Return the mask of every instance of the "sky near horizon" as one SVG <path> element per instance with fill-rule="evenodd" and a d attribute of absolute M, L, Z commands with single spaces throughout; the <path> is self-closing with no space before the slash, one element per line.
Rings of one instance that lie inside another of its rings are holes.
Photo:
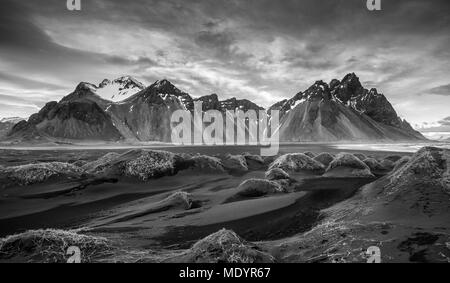
<path fill-rule="evenodd" d="M 128 74 L 148 85 L 159 79 L 165 78 L 195 97 L 216 93 L 223 99 L 232 97 L 245 98 L 265 107 L 303 91 L 319 79 L 329 83 L 333 78 L 342 79 L 347 73 L 356 72 L 365 88 L 374 87 L 386 95 L 401 116 L 417 126 L 432 127 L 450 133 L 450 0 L 382 0 L 382 11 L 367 11 L 366 0 L 131 0 L 81 0 L 82 11 L 67 11 L 66 0 L 0 0 L 0 118 L 15 116 L 26 117 L 38 111 L 46 102 L 60 99 L 72 91 L 81 80 L 97 84 L 105 78 L 112 79 Z"/>

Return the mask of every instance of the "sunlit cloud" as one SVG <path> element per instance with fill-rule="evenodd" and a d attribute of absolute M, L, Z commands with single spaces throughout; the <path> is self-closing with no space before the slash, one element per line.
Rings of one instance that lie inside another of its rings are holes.
<path fill-rule="evenodd" d="M 340 79 L 348 72 L 356 72 L 366 88 L 376 87 L 393 103 L 400 115 L 415 124 L 437 121 L 450 115 L 448 88 L 450 68 L 450 33 L 449 14 L 445 11 L 450 5 L 448 1 L 403 0 L 385 2 L 383 13 L 370 13 L 359 0 L 287 0 L 283 1 L 261 0 L 214 1 L 154 0 L 150 1 L 138 0 L 124 2 L 116 0 L 86 1 L 82 11 L 75 14 L 64 9 L 59 1 L 49 0 L 35 1 L 5 0 L 0 19 L 0 57 L 0 88 L 4 94 L 28 99 L 37 107 L 50 100 L 57 100 L 68 94 L 81 81 L 98 83 L 105 78 L 112 78 L 130 74 L 148 85 L 159 79 L 166 78 L 195 97 L 216 93 L 223 99 L 234 97 L 250 99 L 264 107 L 303 91 L 317 80 L 328 82 L 335 78 Z M 37 109 L 25 105 L 21 111 L 30 115 Z M 9 112 L 2 110 L 0 116 L 8 116 Z"/>

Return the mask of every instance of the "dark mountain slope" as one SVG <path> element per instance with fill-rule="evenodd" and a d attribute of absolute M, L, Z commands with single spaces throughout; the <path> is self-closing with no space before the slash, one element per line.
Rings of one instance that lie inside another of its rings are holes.
<path fill-rule="evenodd" d="M 341 83 L 336 79 L 330 83 L 331 87 L 322 81 L 318 81 L 304 92 L 299 93 L 289 100 L 275 104 L 268 110 L 280 110 L 280 137 L 282 141 L 311 141 L 324 142 L 347 141 L 377 141 L 426 140 L 423 136 L 414 130 L 407 122 L 400 119 L 395 111 L 384 95 L 379 94 L 375 89 L 368 91 L 363 88 L 355 74 L 348 74 Z"/>

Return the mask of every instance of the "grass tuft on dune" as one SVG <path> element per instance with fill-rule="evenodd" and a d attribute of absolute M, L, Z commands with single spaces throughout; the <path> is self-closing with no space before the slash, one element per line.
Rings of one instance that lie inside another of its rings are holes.
<path fill-rule="evenodd" d="M 48 180 L 53 177 L 63 176 L 72 177 L 78 177 L 83 173 L 82 169 L 78 167 L 68 163 L 56 162 L 51 162 L 49 163 L 42 163 L 32 164 L 10 167 L 6 167 L 0 168 L 0 180 L 5 178 L 5 183 L 9 183 L 11 182 L 22 186 L 26 186 L 30 185 L 44 182 Z"/>
<path fill-rule="evenodd" d="M 446 192 L 450 193 L 450 150 L 431 147 L 425 147 L 417 152 L 410 160 L 396 171 L 393 172 L 390 178 L 392 187 L 398 184 L 404 184 L 416 179 L 418 179 L 422 182 L 430 182 L 439 184 L 443 186 Z"/>
<path fill-rule="evenodd" d="M 352 154 L 346 153 L 339 153 L 336 157 L 329 165 L 326 171 L 325 175 L 330 176 L 337 175 L 341 177 L 348 175 L 347 177 L 374 177 L 369 167 L 362 161 Z"/>
<path fill-rule="evenodd" d="M 82 166 L 82 169 L 86 171 L 87 173 L 96 174 L 103 172 L 109 165 L 121 155 L 115 152 L 110 152 L 112 153 L 107 153 L 107 154 L 94 161 L 88 163 Z"/>
<path fill-rule="evenodd" d="M 193 169 L 199 169 L 203 171 L 201 172 L 208 171 L 222 173 L 226 171 L 220 159 L 216 157 L 207 156 L 203 155 L 196 155 L 198 156 L 194 156 L 190 159 L 193 163 L 194 164 L 190 167 Z"/>
<path fill-rule="evenodd" d="M 46 229 L 48 230 L 34 230 L 0 239 L 0 259 L 5 260 L 21 262 L 60 263 L 65 263 L 70 256 L 67 255 L 68 248 L 74 246 L 79 248 L 81 252 L 81 261 L 85 263 L 92 262 L 101 257 L 107 254 L 110 249 L 108 242 L 105 238 L 82 235 L 75 232 L 69 231 Z"/>
<path fill-rule="evenodd" d="M 187 250 L 185 253 L 170 260 L 170 262 L 185 263 L 270 263 L 274 262 L 274 258 L 269 254 L 261 251 L 256 245 L 247 242 L 241 238 L 234 232 L 224 229 L 208 236 L 194 244 L 191 249 Z"/>
<path fill-rule="evenodd" d="M 276 168 L 280 168 L 287 172 L 311 171 L 323 171 L 325 167 L 322 163 L 314 160 L 310 157 L 304 154 L 299 153 L 297 154 L 287 154 L 282 156 L 278 158 L 270 165 L 269 170 Z"/>
<path fill-rule="evenodd" d="M 386 168 L 379 163 L 376 159 L 372 158 L 368 158 L 363 161 L 363 162 L 369 167 L 372 172 L 377 171 L 382 171 L 387 170 Z"/>
<path fill-rule="evenodd" d="M 329 153 L 322 153 L 320 154 L 314 158 L 314 160 L 319 162 L 323 164 L 325 166 L 329 166 L 330 163 L 334 160 L 334 156 Z"/>
<path fill-rule="evenodd" d="M 411 157 L 407 156 L 405 156 L 403 157 L 395 163 L 395 168 L 394 166 L 393 172 L 397 171 L 398 170 L 408 163 L 411 159 Z"/>
<path fill-rule="evenodd" d="M 290 178 L 289 174 L 284 171 L 283 169 L 277 168 L 273 168 L 265 173 L 265 178 L 272 181 L 277 180 L 279 180 L 290 179 Z"/>

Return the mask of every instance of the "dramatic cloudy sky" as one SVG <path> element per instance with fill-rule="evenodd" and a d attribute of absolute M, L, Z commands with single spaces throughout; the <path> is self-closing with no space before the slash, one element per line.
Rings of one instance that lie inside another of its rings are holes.
<path fill-rule="evenodd" d="M 147 85 L 160 78 L 167 78 L 179 87 L 195 96 L 217 93 L 222 97 L 249 98 L 265 107 L 305 89 L 317 80 L 329 81 L 333 78 L 342 78 L 346 73 L 355 72 L 367 88 L 376 87 L 388 97 L 400 114 L 414 124 L 442 125 L 450 114 L 450 0 L 382 0 L 382 11 L 371 12 L 366 9 L 366 0 L 92 0 L 82 0 L 82 12 L 71 12 L 66 9 L 66 0 L 0 0 L 0 117 L 19 116 L 25 117 L 35 112 L 48 101 L 57 100 L 70 92 L 81 81 L 98 83 L 104 78 L 112 79 L 125 74 L 133 75 Z"/>

